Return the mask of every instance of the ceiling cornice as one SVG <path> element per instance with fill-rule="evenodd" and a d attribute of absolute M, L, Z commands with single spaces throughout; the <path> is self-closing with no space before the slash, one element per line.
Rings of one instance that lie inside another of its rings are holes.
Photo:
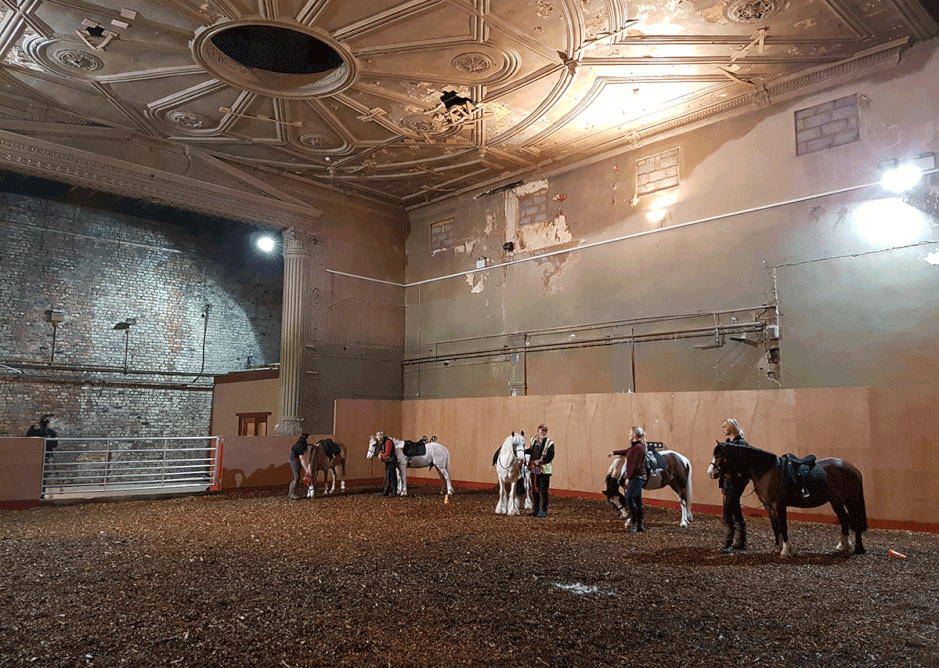
<path fill-rule="evenodd" d="M 221 187 L 152 168 L 126 162 L 0 130 L 0 166 L 16 172 L 58 181 L 204 214 L 280 228 L 292 227 L 306 228 L 323 213 L 313 206 L 302 206 L 230 188 Z"/>

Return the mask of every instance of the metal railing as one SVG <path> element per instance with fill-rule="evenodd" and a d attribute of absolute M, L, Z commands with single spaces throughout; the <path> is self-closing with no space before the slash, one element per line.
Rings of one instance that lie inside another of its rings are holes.
<path fill-rule="evenodd" d="M 42 476 L 42 497 L 49 498 L 68 495 L 95 496 L 116 494 L 151 493 L 162 491 L 203 491 L 217 486 L 221 473 L 221 437 L 92 438 L 57 438 L 58 446 L 45 454 Z"/>

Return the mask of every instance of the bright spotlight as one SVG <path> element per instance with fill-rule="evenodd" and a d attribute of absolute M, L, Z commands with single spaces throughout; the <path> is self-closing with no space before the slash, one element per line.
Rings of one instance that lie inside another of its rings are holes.
<path fill-rule="evenodd" d="M 873 243 L 890 246 L 908 243 L 917 238 L 925 228 L 924 216 L 920 211 L 899 199 L 891 198 L 868 201 L 858 206 L 853 215 L 859 232 L 867 239 Z"/>
<path fill-rule="evenodd" d="M 898 166 L 885 172 L 880 182 L 883 187 L 889 191 L 899 193 L 908 190 L 917 184 L 922 176 L 922 171 L 914 165 L 907 163 L 898 165 Z"/>
<path fill-rule="evenodd" d="M 255 243 L 258 249 L 265 253 L 270 253 L 275 249 L 276 243 L 273 237 L 265 235 L 258 238 Z"/>

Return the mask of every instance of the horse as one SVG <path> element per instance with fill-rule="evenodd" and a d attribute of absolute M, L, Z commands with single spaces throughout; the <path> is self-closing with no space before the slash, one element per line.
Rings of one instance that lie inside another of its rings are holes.
<path fill-rule="evenodd" d="M 752 479 L 757 496 L 768 514 L 775 534 L 775 545 L 772 551 L 783 557 L 790 557 L 793 553 L 788 537 L 787 522 L 787 506 L 810 508 L 830 503 L 841 525 L 841 540 L 835 548 L 837 552 L 851 553 L 849 529 L 855 532 L 854 554 L 862 554 L 866 552 L 862 540 L 862 533 L 867 530 L 866 504 L 864 499 L 862 476 L 858 469 L 849 462 L 836 458 L 815 459 L 814 455 L 801 459 L 788 455 L 779 457 L 772 453 L 752 447 L 718 442 L 708 472 L 709 478 L 716 479 L 728 472 L 744 472 Z M 794 468 L 804 465 L 810 470 L 798 480 Z"/>
<path fill-rule="evenodd" d="M 659 455 L 666 465 L 662 468 L 648 469 L 647 481 L 644 490 L 656 490 L 668 486 L 673 490 L 679 500 L 682 513 L 680 527 L 686 528 L 693 519 L 691 508 L 692 502 L 692 466 L 687 457 L 673 450 L 658 450 L 653 453 L 647 452 L 647 458 L 650 454 Z M 625 525 L 628 529 L 632 521 L 623 492 L 628 482 L 624 479 L 626 458 L 622 456 L 615 459 L 608 469 L 604 494 L 609 502 L 620 512 L 620 517 L 627 520 Z"/>
<path fill-rule="evenodd" d="M 434 435 L 429 441 L 425 435 L 420 441 L 414 442 L 392 438 L 396 451 L 398 462 L 398 495 L 403 497 L 407 495 L 406 468 L 436 468 L 443 485 L 443 494 L 452 495 L 453 491 L 449 471 L 450 455 L 448 449 L 437 441 Z M 372 435 L 369 442 L 367 458 L 371 459 L 377 455 L 377 441 Z"/>
<path fill-rule="evenodd" d="M 526 493 L 525 509 L 529 510 L 533 508 L 531 493 L 531 485 L 525 485 L 526 460 L 524 432 L 517 434 L 513 431 L 505 440 L 502 445 L 494 454 L 493 463 L 499 478 L 499 500 L 495 509 L 496 514 L 519 515 L 519 495 Z M 521 491 L 524 486 L 525 492 Z"/>
<path fill-rule="evenodd" d="M 319 471 L 323 471 L 324 479 L 324 496 L 336 492 L 336 482 L 338 477 L 340 484 L 340 491 L 345 491 L 345 477 L 346 447 L 343 443 L 328 439 L 330 444 L 338 448 L 339 453 L 331 456 L 326 450 L 326 439 L 319 441 L 306 453 L 300 456 L 301 463 L 307 472 L 305 483 L 308 484 L 307 498 L 311 499 L 315 497 L 315 489 Z M 332 477 L 332 486 L 328 485 L 330 473 Z M 337 476 L 336 467 L 340 468 L 341 476 Z"/>

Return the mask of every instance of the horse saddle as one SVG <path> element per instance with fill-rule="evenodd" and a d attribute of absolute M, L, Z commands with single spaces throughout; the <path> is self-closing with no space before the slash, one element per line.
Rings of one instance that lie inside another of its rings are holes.
<path fill-rule="evenodd" d="M 816 455 L 810 455 L 800 458 L 791 453 L 787 453 L 781 457 L 783 475 L 787 488 L 797 490 L 803 497 L 810 497 L 824 484 L 825 474 L 821 468 L 816 466 Z"/>
<path fill-rule="evenodd" d="M 654 471 L 661 470 L 667 468 L 667 464 L 663 456 L 657 451 L 649 449 L 645 454 L 645 463 L 647 471 L 650 475 Z"/>
<path fill-rule="evenodd" d="M 425 436 L 419 441 L 413 441 L 405 440 L 403 451 L 404 456 L 409 458 L 423 456 L 426 454 L 426 444 L 427 440 Z"/>
<path fill-rule="evenodd" d="M 338 444 L 337 444 L 330 438 L 326 438 L 318 442 L 323 445 L 325 454 L 331 459 L 341 454 L 341 450 Z"/>

